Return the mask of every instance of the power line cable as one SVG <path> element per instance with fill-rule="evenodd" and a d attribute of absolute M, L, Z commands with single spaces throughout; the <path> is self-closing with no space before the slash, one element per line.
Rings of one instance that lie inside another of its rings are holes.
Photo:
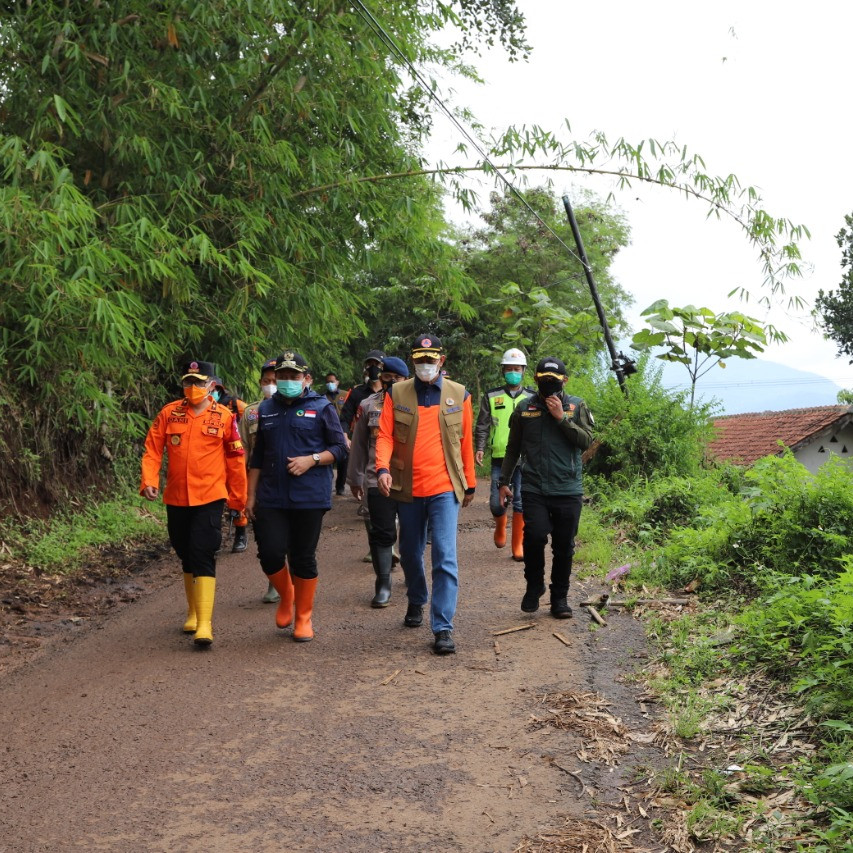
<path fill-rule="evenodd" d="M 573 257 L 587 270 L 587 265 L 564 241 L 527 201 L 511 181 L 501 172 L 481 146 L 478 140 L 472 136 L 437 94 L 383 26 L 361 0 L 353 0 L 356 10 L 385 45 L 402 60 L 417 81 L 457 129 L 472 146 L 494 173 L 541 224 L 560 244 Z"/>

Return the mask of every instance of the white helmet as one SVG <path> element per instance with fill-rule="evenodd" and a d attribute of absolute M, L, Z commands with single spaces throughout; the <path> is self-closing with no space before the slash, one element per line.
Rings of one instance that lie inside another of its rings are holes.
<path fill-rule="evenodd" d="M 526 355 L 519 349 L 513 348 L 506 351 L 503 355 L 501 362 L 502 367 L 503 366 L 509 365 L 527 367 Z"/>

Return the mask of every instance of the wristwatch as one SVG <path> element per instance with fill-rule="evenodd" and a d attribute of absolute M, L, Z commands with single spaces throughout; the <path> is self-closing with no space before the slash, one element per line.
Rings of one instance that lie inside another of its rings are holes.
<path fill-rule="evenodd" d="M 320 464 L 320 454 L 318 453 L 312 453 L 312 458 L 314 461 L 315 466 Z"/>

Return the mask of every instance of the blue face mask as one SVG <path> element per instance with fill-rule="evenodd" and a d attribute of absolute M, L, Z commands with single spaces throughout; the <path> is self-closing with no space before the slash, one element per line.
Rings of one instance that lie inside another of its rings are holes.
<path fill-rule="evenodd" d="M 290 398 L 294 398 L 300 396 L 303 390 L 303 383 L 299 380 L 276 380 L 276 385 L 279 392 L 284 396 Z"/>
<path fill-rule="evenodd" d="M 326 383 L 326 387 L 328 391 L 328 392 L 333 393 L 337 391 L 338 387 L 338 383 L 332 382 L 328 382 L 330 383 Z"/>
<path fill-rule="evenodd" d="M 521 372 L 513 371 L 509 371 L 504 373 L 505 380 L 508 385 L 513 386 L 519 385 L 521 383 L 523 374 Z"/>
<path fill-rule="evenodd" d="M 218 402 L 219 401 L 221 396 L 221 392 L 217 390 L 214 390 L 211 395 L 214 400 L 214 401 Z"/>

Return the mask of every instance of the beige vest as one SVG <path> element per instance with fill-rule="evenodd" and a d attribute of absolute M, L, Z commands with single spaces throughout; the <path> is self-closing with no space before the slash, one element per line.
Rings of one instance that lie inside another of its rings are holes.
<path fill-rule="evenodd" d="M 394 427 L 393 436 L 394 442 L 390 463 L 390 472 L 392 477 L 391 496 L 402 502 L 412 502 L 414 446 L 418 423 L 418 402 L 413 379 L 394 383 L 391 401 L 393 405 Z M 446 467 L 457 499 L 462 502 L 467 485 L 461 451 L 463 412 L 463 406 L 466 393 L 464 385 L 443 378 L 439 417 L 439 427 Z"/>

